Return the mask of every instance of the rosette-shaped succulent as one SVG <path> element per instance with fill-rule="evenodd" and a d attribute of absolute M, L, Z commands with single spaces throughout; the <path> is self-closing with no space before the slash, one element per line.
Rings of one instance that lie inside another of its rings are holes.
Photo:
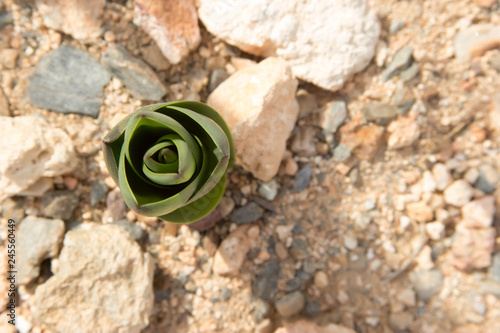
<path fill-rule="evenodd" d="M 104 159 L 110 174 L 119 187 L 125 202 L 131 209 L 142 215 L 158 217 L 168 222 L 183 223 L 194 222 L 204 217 L 216 207 L 224 192 L 226 181 L 226 170 L 231 167 L 234 161 L 234 150 L 230 131 L 222 117 L 213 109 L 200 102 L 184 101 L 151 105 L 140 108 L 126 117 L 107 134 L 103 141 Z"/>

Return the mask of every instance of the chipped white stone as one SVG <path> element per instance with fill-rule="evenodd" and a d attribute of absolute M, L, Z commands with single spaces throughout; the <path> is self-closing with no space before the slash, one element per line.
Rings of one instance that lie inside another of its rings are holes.
<path fill-rule="evenodd" d="M 222 0 L 200 0 L 199 17 L 211 33 L 247 52 L 265 57 L 277 56 L 286 60 L 292 68 L 295 76 L 329 90 L 337 90 L 355 73 L 365 68 L 373 57 L 380 32 L 380 26 L 374 13 L 368 9 L 367 0 L 324 0 L 312 2 L 296 0 L 246 0 L 242 1 Z"/>
<path fill-rule="evenodd" d="M 30 116 L 20 116 L 18 117 L 0 117 L 0 152 L 0 201 L 10 196 L 21 194 L 26 191 L 40 195 L 49 187 L 45 177 L 55 177 L 72 171 L 78 165 L 72 142 L 70 138 L 63 130 L 50 127 L 48 123 L 38 117 Z"/>
<path fill-rule="evenodd" d="M 437 183 L 436 183 L 432 174 L 430 171 L 426 171 L 423 173 L 422 182 L 422 188 L 423 192 L 434 193 L 437 187 Z"/>
<path fill-rule="evenodd" d="M 434 178 L 437 190 L 442 191 L 450 184 L 453 180 L 448 170 L 445 165 L 441 163 L 438 163 L 433 166 L 432 170 L 432 174 Z"/>
<path fill-rule="evenodd" d="M 437 222 L 432 222 L 425 224 L 425 228 L 426 232 L 430 239 L 435 240 L 439 240 L 443 238 L 445 233 L 445 226 L 442 222 L 436 221 Z"/>
<path fill-rule="evenodd" d="M 298 104 L 295 98 L 295 91 L 297 87 L 297 80 L 292 77 L 290 69 L 283 60 L 276 58 L 268 58 L 257 65 L 245 68 L 235 73 L 216 88 L 208 98 L 208 104 L 218 111 L 226 121 L 232 133 L 236 154 L 236 161 L 256 177 L 264 181 L 270 181 L 277 173 L 286 148 L 286 142 L 294 127 L 298 113 Z"/>
<path fill-rule="evenodd" d="M 460 179 L 455 181 L 445 189 L 444 194 L 444 198 L 446 203 L 459 207 L 464 205 L 469 202 L 473 195 L 473 188 L 464 180 Z"/>

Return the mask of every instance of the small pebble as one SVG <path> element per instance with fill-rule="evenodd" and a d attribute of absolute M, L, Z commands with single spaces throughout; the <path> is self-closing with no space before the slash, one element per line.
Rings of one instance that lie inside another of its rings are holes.
<path fill-rule="evenodd" d="M 249 223 L 254 222 L 261 218 L 263 214 L 264 210 L 254 202 L 250 202 L 250 203 L 235 210 L 231 215 L 231 221 L 241 224 Z"/>
<path fill-rule="evenodd" d="M 425 226 L 426 232 L 430 239 L 435 240 L 440 240 L 444 237 L 445 233 L 445 226 L 442 222 L 436 221 L 438 222 L 432 222 L 425 224 Z"/>
<path fill-rule="evenodd" d="M 328 276 L 324 271 L 317 271 L 314 276 L 314 285 L 319 288 L 321 289 L 325 288 L 329 285 Z"/>
<path fill-rule="evenodd" d="M 295 177 L 294 182 L 292 187 L 294 191 L 295 191 L 299 192 L 304 190 L 308 187 L 312 177 L 313 171 L 310 165 L 309 164 L 305 164 L 300 170 Z"/>
<path fill-rule="evenodd" d="M 455 181 L 445 189 L 444 194 L 444 198 L 445 202 L 451 205 L 455 206 L 460 207 L 464 205 L 470 201 L 473 195 L 473 188 L 464 180 L 460 179 Z"/>
<path fill-rule="evenodd" d="M 384 72 L 382 73 L 381 77 L 381 81 L 384 82 L 388 80 L 394 76 L 398 74 L 403 70 L 409 67 L 410 63 L 411 63 L 412 59 L 413 48 L 409 45 L 405 45 L 396 52 L 391 62 Z"/>
<path fill-rule="evenodd" d="M 480 172 L 476 181 L 476 187 L 482 191 L 486 193 L 491 193 L 495 191 L 497 185 L 500 180 L 500 177 L 496 170 L 490 165 L 481 165 L 478 170 Z"/>
<path fill-rule="evenodd" d="M 440 163 L 438 163 L 433 166 L 432 170 L 432 174 L 434 178 L 436 185 L 436 189 L 440 191 L 443 191 L 453 180 L 447 168 L 444 164 Z"/>
<path fill-rule="evenodd" d="M 271 180 L 271 181 L 264 183 L 261 184 L 258 189 L 258 192 L 260 196 L 267 200 L 272 201 L 276 198 L 278 192 L 277 183 L 275 179 Z"/>
<path fill-rule="evenodd" d="M 358 245 L 358 242 L 356 238 L 351 236 L 344 236 L 344 245 L 347 249 L 352 250 L 356 249 Z"/>
<path fill-rule="evenodd" d="M 298 313 L 304 308 L 305 302 L 305 297 L 303 293 L 299 291 L 294 292 L 286 295 L 274 303 L 279 314 L 285 317 L 289 317 Z"/>
<path fill-rule="evenodd" d="M 314 302 L 307 302 L 303 310 L 303 312 L 307 317 L 312 318 L 316 317 L 321 311 L 321 304 L 313 301 Z"/>
<path fill-rule="evenodd" d="M 340 162 L 344 162 L 346 160 L 351 156 L 351 151 L 347 145 L 343 143 L 339 143 L 333 150 L 333 155 L 334 159 Z"/>

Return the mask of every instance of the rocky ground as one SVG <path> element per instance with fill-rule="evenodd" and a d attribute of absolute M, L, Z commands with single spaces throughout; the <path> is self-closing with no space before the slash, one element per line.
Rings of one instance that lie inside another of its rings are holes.
<path fill-rule="evenodd" d="M 17 315 L 15 327 L 7 323 L 6 269 L 0 273 L 1 332 L 129 332 L 451 332 L 455 333 L 500 332 L 500 187 L 500 21 L 500 3 L 495 0 L 370 0 L 368 12 L 363 1 L 337 0 L 332 14 L 330 1 L 318 1 L 313 7 L 292 1 L 269 1 L 266 14 L 254 6 L 232 10 L 208 0 L 197 1 L 197 7 L 164 0 L 167 12 L 145 0 L 130 1 L 78 0 L 65 2 L 1 0 L 0 5 L 0 191 L 1 208 L 0 257 L 6 268 L 7 220 L 17 221 Z M 197 100 L 209 103 L 222 113 L 233 131 L 239 162 L 229 173 L 227 191 L 208 224 L 180 227 L 130 212 L 103 163 L 101 139 L 121 118 L 144 104 L 179 100 Z"/>

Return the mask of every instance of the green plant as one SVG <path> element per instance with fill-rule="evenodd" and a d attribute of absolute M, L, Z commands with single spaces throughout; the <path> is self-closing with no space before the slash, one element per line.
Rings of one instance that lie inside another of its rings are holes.
<path fill-rule="evenodd" d="M 104 138 L 103 147 L 104 159 L 110 174 L 119 187 L 125 202 L 131 209 L 142 215 L 158 217 L 168 222 L 183 223 L 194 222 L 204 217 L 216 207 L 224 192 L 226 181 L 226 170 L 232 166 L 234 161 L 234 149 L 229 129 L 222 117 L 212 108 L 200 102 L 183 101 L 179 102 L 156 104 L 143 107 L 130 114 L 114 127 Z"/>

